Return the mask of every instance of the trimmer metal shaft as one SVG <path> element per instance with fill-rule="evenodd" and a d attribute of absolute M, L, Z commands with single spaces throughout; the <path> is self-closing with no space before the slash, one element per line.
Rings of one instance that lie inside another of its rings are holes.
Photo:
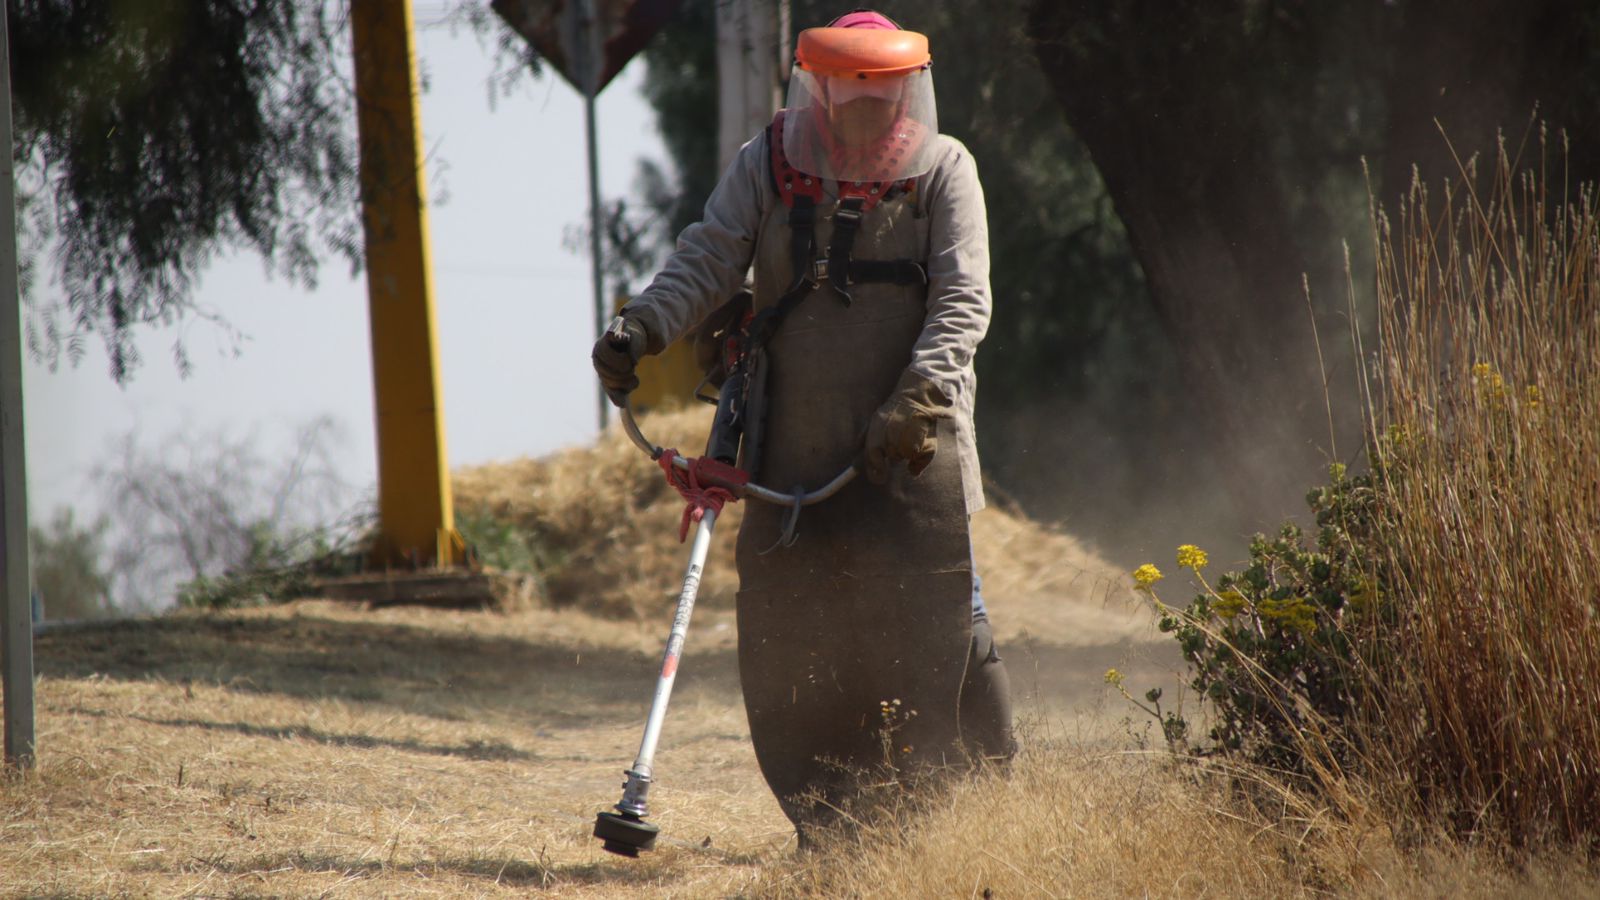
<path fill-rule="evenodd" d="M 648 792 L 652 781 L 653 761 L 684 645 L 689 623 L 696 600 L 716 518 L 715 510 L 706 509 L 697 529 L 670 633 L 663 656 L 654 696 L 639 749 L 632 767 L 625 772 L 627 778 L 621 799 L 615 806 L 617 813 L 600 813 L 593 833 L 605 842 L 605 850 L 632 857 L 654 845 L 657 826 L 642 821 L 648 814 Z"/>

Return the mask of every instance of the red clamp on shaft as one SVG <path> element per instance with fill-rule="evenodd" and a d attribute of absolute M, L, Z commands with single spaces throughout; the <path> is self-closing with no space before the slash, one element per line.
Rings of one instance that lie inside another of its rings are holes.
<path fill-rule="evenodd" d="M 707 509 L 719 516 L 726 502 L 736 502 L 739 498 L 733 491 L 748 484 L 750 475 L 742 470 L 709 457 L 689 458 L 689 469 L 681 470 L 673 463 L 678 454 L 676 450 L 666 448 L 658 460 L 669 482 L 687 502 L 680 526 L 680 543 L 684 542 L 691 524 L 701 522 Z"/>

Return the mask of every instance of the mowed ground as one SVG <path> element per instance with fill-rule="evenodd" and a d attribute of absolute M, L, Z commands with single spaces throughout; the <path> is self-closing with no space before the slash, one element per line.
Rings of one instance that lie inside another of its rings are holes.
<path fill-rule="evenodd" d="M 614 803 L 639 739 L 670 614 L 670 603 L 636 620 L 604 619 L 575 608 L 468 612 L 304 600 L 285 605 L 209 614 L 190 613 L 41 635 L 36 642 L 38 767 L 0 787 L 0 894 L 7 896 L 462 896 L 548 892 L 564 896 L 713 896 L 784 893 L 782 872 L 796 860 L 791 831 L 756 770 L 738 688 L 732 613 L 714 606 L 697 612 L 658 758 L 652 809 L 663 833 L 660 850 L 634 862 L 605 854 L 588 832 L 596 812 Z M 1172 683 L 1172 663 L 1137 610 L 1110 599 L 1103 589 L 1057 599 L 1035 616 L 992 594 L 991 604 L 1017 688 L 1019 710 L 1036 742 L 1105 740 L 1127 708 L 1106 695 L 1101 675 L 1111 665 L 1130 672 L 1134 683 Z"/>
<path fill-rule="evenodd" d="M 503 612 L 365 606 L 326 599 L 215 613 L 192 612 L 43 634 L 36 640 L 38 767 L 26 777 L 0 784 L 0 894 L 57 896 L 464 895 L 549 891 L 565 896 L 701 896 L 784 892 L 782 876 L 795 862 L 793 835 L 755 767 L 737 680 L 731 544 L 741 510 L 730 507 L 718 534 L 656 762 L 652 815 L 662 829 L 661 849 L 636 862 L 607 855 L 589 834 L 595 813 L 615 803 L 638 744 L 686 555 L 675 534 L 682 504 L 665 490 L 657 467 L 614 430 L 593 447 L 464 470 L 454 476 L 458 509 L 515 523 L 538 540 L 549 564 L 533 607 Z M 1106 695 L 1102 675 L 1112 665 L 1171 682 L 1172 663 L 1120 576 L 1069 537 L 995 508 L 974 519 L 975 541 L 996 629 L 1015 679 L 1018 711 L 1046 741 L 1066 732 L 1102 734 L 1127 708 Z M 703 439 L 709 410 L 686 410 L 643 420 L 649 434 L 688 447 Z"/>

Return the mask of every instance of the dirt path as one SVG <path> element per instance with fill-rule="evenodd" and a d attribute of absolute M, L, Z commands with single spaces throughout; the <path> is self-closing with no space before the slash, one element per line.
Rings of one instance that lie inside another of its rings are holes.
<path fill-rule="evenodd" d="M 329 602 L 304 601 L 286 606 L 215 615 L 186 615 L 41 637 L 37 645 L 39 770 L 28 782 L 0 787 L 0 894 L 135 895 L 469 895 L 549 889 L 566 896 L 698 896 L 737 893 L 763 866 L 793 853 L 790 831 L 757 773 L 740 702 L 730 616 L 714 609 L 697 618 L 657 762 L 660 783 L 651 800 L 664 836 L 662 850 L 640 862 L 623 861 L 601 852 L 588 833 L 594 812 L 613 803 L 637 744 L 662 638 L 656 627 L 544 610 L 508 615 L 405 609 L 368 611 Z M 1126 644 L 1071 648 L 1013 635 L 1008 650 L 1026 717 L 1058 727 L 1107 714 L 1100 677 L 1108 665 L 1128 666 Z"/>

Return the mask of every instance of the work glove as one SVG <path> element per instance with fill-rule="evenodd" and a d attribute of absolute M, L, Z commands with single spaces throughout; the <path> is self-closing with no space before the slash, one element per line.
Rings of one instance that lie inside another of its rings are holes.
<path fill-rule="evenodd" d="M 869 424 L 865 446 L 865 466 L 867 478 L 877 484 L 887 483 L 890 463 L 905 461 L 912 476 L 920 475 L 932 461 L 937 450 L 937 420 L 951 416 L 953 403 L 940 386 L 920 374 L 908 370 L 903 373 L 890 397 L 874 414 Z"/>
<path fill-rule="evenodd" d="M 639 381 L 635 373 L 637 362 L 646 354 L 649 341 L 646 328 L 635 318 L 623 314 L 615 318 L 604 334 L 595 342 L 591 355 L 592 364 L 604 389 L 614 404 L 621 406 L 620 399 L 639 387 Z"/>

